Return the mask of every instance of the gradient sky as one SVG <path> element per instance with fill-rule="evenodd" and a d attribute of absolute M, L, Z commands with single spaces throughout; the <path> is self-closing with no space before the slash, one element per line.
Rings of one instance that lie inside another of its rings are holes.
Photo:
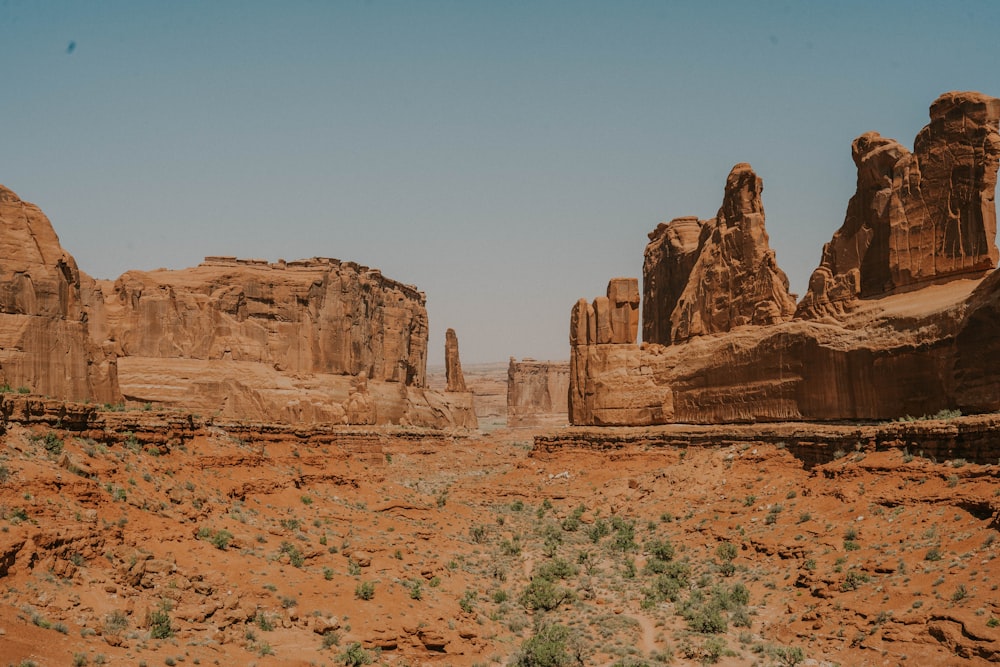
<path fill-rule="evenodd" d="M 715 216 L 727 174 L 735 162 L 750 162 L 763 179 L 768 231 L 779 262 L 800 296 L 828 238 L 841 224 L 856 177 L 849 146 L 857 135 L 873 129 L 910 147 L 933 99 L 947 90 L 977 90 L 1000 97 L 1000 2 L 930 2 L 470 2 L 182 2 L 47 2 L 0 0 L 0 182 L 41 207 L 84 272 L 110 279 L 129 269 L 184 268 L 215 254 L 270 259 L 327 256 L 364 263 L 427 292 L 432 364 L 442 362 L 445 328 L 457 329 L 464 364 L 520 358 L 567 359 L 569 309 L 578 298 L 602 295 L 611 276 L 640 276 L 646 235 L 659 222 L 683 215 Z"/>

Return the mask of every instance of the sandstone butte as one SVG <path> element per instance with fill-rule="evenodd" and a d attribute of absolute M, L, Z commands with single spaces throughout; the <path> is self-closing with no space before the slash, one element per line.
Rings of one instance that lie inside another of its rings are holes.
<path fill-rule="evenodd" d="M 852 151 L 858 171 L 856 192 L 849 203 L 844 223 L 825 247 L 806 294 L 797 307 L 765 233 L 760 179 L 747 164 L 736 164 L 727 180 L 718 216 L 705 222 L 688 216 L 660 225 L 649 236 L 643 268 L 643 344 L 637 346 L 634 331 L 620 324 L 638 317 L 638 298 L 611 296 L 638 293 L 637 279 L 614 278 L 609 284 L 608 296 L 576 303 L 571 312 L 570 420 L 573 424 L 637 426 L 676 423 L 714 423 L 807 420 L 880 420 L 934 414 L 946 409 L 974 413 L 1000 410 L 1000 274 L 993 271 L 997 263 L 995 193 L 1000 152 L 1000 100 L 973 92 L 948 92 L 930 106 L 930 123 L 917 134 L 913 152 L 871 131 L 854 140 Z"/>
<path fill-rule="evenodd" d="M 549 426 L 561 426 L 567 424 L 569 380 L 569 362 L 539 361 L 527 358 L 517 362 L 512 356 L 509 361 L 507 372 L 507 426 L 511 428 Z"/>
<path fill-rule="evenodd" d="M 446 394 L 425 388 L 428 335 L 425 295 L 413 287 L 387 278 L 375 269 L 327 258 L 272 263 L 228 257 L 209 257 L 199 266 L 183 270 L 129 271 L 114 281 L 96 281 L 79 270 L 72 256 L 61 247 L 51 224 L 41 211 L 0 185 L 0 374 L 5 385 L 64 399 L 116 403 L 127 400 L 222 417 L 264 422 L 386 424 L 438 427 L 476 427 L 471 394 L 457 390 Z"/>

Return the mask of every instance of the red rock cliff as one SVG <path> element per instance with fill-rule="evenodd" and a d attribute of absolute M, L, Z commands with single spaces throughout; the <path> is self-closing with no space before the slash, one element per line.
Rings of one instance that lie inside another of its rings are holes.
<path fill-rule="evenodd" d="M 895 141 L 870 131 L 853 141 L 852 154 L 858 170 L 856 192 L 849 203 L 844 223 L 823 250 L 820 266 L 811 275 L 808 292 L 798 307 L 798 317 L 842 316 L 857 298 L 875 297 L 902 288 L 960 275 L 980 275 L 997 264 L 995 192 L 1000 151 L 1000 100 L 974 92 L 950 92 L 939 97 L 930 107 L 931 122 L 918 133 L 912 153 Z"/>
<path fill-rule="evenodd" d="M 109 325 L 118 340 L 122 357 L 222 359 L 263 363 L 285 372 L 324 373 L 355 376 L 364 371 L 371 380 L 398 382 L 419 387 L 425 382 L 427 343 L 427 320 L 424 294 L 413 287 L 383 277 L 379 271 L 348 262 L 322 258 L 284 263 L 209 257 L 201 265 L 186 270 L 130 271 L 113 283 L 103 283 Z"/>
<path fill-rule="evenodd" d="M 50 222 L 37 206 L 23 201 L 9 189 L 0 185 L 0 371 L 3 383 L 13 388 L 26 387 L 34 392 L 60 398 L 103 402 L 119 400 L 119 394 L 113 344 L 104 341 L 102 327 L 91 325 L 87 305 L 99 301 L 91 278 L 80 272 L 73 257 L 62 248 Z"/>
<path fill-rule="evenodd" d="M 762 181 L 747 163 L 734 165 L 727 179 L 722 206 L 715 218 L 700 223 L 693 218 L 679 218 L 654 230 L 646 249 L 643 272 L 644 294 L 644 341 L 665 344 L 683 342 L 695 336 L 724 332 L 740 326 L 772 324 L 790 319 L 795 309 L 794 298 L 789 294 L 787 277 L 778 266 L 765 229 L 765 217 L 761 199 Z"/>

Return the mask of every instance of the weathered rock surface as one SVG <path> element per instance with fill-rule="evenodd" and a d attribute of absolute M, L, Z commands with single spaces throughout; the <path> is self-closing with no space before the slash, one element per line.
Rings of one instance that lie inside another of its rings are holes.
<path fill-rule="evenodd" d="M 508 365 L 507 400 L 507 426 L 512 427 L 530 427 L 546 425 L 565 425 L 568 420 L 569 362 L 538 361 L 531 359 L 516 360 L 512 357 Z"/>
<path fill-rule="evenodd" d="M 9 189 L 0 185 L 0 372 L 2 383 L 14 388 L 26 387 L 34 392 L 58 397 L 104 401 L 116 400 L 119 396 L 113 347 L 90 322 L 94 313 L 88 311 L 88 305 L 96 301 L 93 280 L 79 270 L 73 257 L 62 248 L 50 222 L 37 206 L 23 201 Z"/>
<path fill-rule="evenodd" d="M 446 332 L 445 356 L 447 392 L 468 392 L 465 381 L 460 360 L 457 334 L 453 329 L 449 328 Z"/>
<path fill-rule="evenodd" d="M 724 204 L 716 219 L 701 223 L 696 261 L 688 268 L 694 219 L 678 219 L 651 234 L 644 267 L 646 335 L 672 344 L 616 345 L 603 331 L 607 303 L 578 301 L 571 314 L 570 414 L 573 425 L 636 425 L 804 420 L 881 420 L 956 410 L 972 413 L 1000 410 L 1000 350 L 1000 277 L 981 278 L 996 263 L 994 190 L 1000 153 L 1000 101 L 975 93 L 948 93 L 931 107 L 931 124 L 919 134 L 912 155 L 897 143 L 870 132 L 853 142 L 859 185 L 844 224 L 824 250 L 824 257 L 794 320 L 786 281 L 767 245 L 760 202 L 760 181 L 747 165 L 737 165 L 729 176 Z M 685 287 L 669 314 L 659 308 L 674 303 L 675 287 L 687 275 Z"/>
<path fill-rule="evenodd" d="M 671 327 L 671 316 L 688 282 L 697 257 L 702 224 L 696 217 L 682 217 L 660 224 L 649 235 L 650 240 L 646 247 L 643 270 L 642 337 L 644 341 L 667 345 L 672 342 Z"/>
<path fill-rule="evenodd" d="M 123 398 L 248 420 L 476 427 L 471 394 L 456 392 L 445 395 L 425 389 L 427 342 L 425 295 L 413 287 L 385 278 L 378 270 L 324 258 L 274 263 L 214 256 L 192 270 L 128 272 L 115 281 L 95 281 L 79 270 L 71 255 L 62 249 L 51 225 L 39 209 L 0 186 L 0 382 L 59 398 L 117 403 Z"/>
<path fill-rule="evenodd" d="M 958 275 L 980 275 L 997 264 L 995 195 L 1000 149 L 1000 100 L 973 92 L 950 92 L 939 97 L 930 107 L 931 122 L 918 133 L 912 153 L 895 141 L 870 131 L 854 140 L 851 152 L 858 169 L 856 192 L 849 203 L 844 223 L 823 250 L 821 263 L 810 279 L 809 290 L 797 310 L 800 317 L 841 316 L 857 299 L 874 297 L 904 288 Z"/>
<path fill-rule="evenodd" d="M 674 308 L 669 314 L 671 343 L 683 342 L 697 336 L 728 331 L 739 326 L 773 324 L 790 319 L 795 311 L 794 298 L 790 295 L 787 276 L 778 266 L 764 226 L 764 212 L 761 200 L 762 181 L 747 163 L 734 165 L 727 179 L 723 203 L 716 217 L 701 224 L 696 258 Z M 664 273 L 671 259 L 669 254 L 660 262 L 651 261 L 650 251 L 647 247 L 647 262 L 655 272 Z M 664 302 L 669 304 L 673 295 L 665 295 Z M 669 275 L 666 281 L 660 280 L 668 285 L 673 281 Z M 679 270 L 683 272 L 683 261 L 679 261 Z M 678 254 L 678 260 L 683 260 L 683 252 Z"/>
<path fill-rule="evenodd" d="M 131 271 L 113 282 L 101 281 L 109 325 L 120 345 L 120 356 L 204 359 L 228 359 L 273 365 L 281 371 L 357 375 L 364 371 L 370 379 L 424 386 L 427 348 L 427 321 L 424 294 L 411 287 L 384 277 L 378 270 L 324 257 L 292 262 L 270 262 L 209 256 L 200 266 L 183 270 Z"/>

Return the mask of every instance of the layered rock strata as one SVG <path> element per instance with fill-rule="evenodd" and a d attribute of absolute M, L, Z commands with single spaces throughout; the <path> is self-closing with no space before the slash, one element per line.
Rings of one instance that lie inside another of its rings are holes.
<path fill-rule="evenodd" d="M 424 386 L 427 349 L 427 320 L 424 294 L 414 287 L 386 278 L 379 271 L 350 262 L 324 258 L 278 263 L 222 257 L 209 257 L 197 267 L 182 270 L 130 271 L 113 282 L 101 281 L 109 327 L 119 343 L 121 356 L 249 361 L 271 365 L 283 372 L 358 375 L 364 371 L 370 379 Z"/>
<path fill-rule="evenodd" d="M 102 402 L 116 400 L 119 396 L 114 344 L 106 338 L 100 326 L 92 326 L 92 316 L 100 313 L 102 303 L 91 278 L 79 270 L 73 257 L 62 248 L 50 222 L 37 206 L 23 201 L 9 189 L 0 185 L 0 379 L 4 385 L 54 397 Z"/>
<path fill-rule="evenodd" d="M 538 361 L 531 359 L 516 360 L 512 357 L 509 362 L 507 377 L 507 425 L 514 428 L 521 427 L 533 427 L 547 425 L 565 425 L 568 421 L 569 362 Z"/>
<path fill-rule="evenodd" d="M 178 271 L 128 272 L 115 281 L 95 281 L 79 270 L 71 255 L 61 248 L 51 225 L 40 210 L 0 186 L 0 372 L 6 385 L 64 399 L 114 403 L 127 399 L 235 419 L 370 425 L 396 423 L 418 426 L 476 428 L 471 393 L 458 391 L 444 394 L 426 389 L 427 317 L 423 292 L 385 277 L 377 270 L 338 260 L 318 258 L 292 262 L 210 257 L 199 267 Z"/>
<path fill-rule="evenodd" d="M 869 298 L 941 279 L 963 275 L 980 275 L 997 264 L 995 192 L 1000 151 L 1000 100 L 973 92 L 950 92 L 941 96 L 930 106 L 930 123 L 917 134 L 912 153 L 899 143 L 871 131 L 854 140 L 851 152 L 858 171 L 856 192 L 849 202 L 844 223 L 823 250 L 820 265 L 810 277 L 809 290 L 797 309 L 800 317 L 840 316 L 860 298 Z"/>
<path fill-rule="evenodd" d="M 686 217 L 661 226 L 649 237 L 644 266 L 644 334 L 649 337 L 643 345 L 615 344 L 601 333 L 601 303 L 578 302 L 571 313 L 570 422 L 581 425 L 636 425 L 804 420 L 879 420 L 935 414 L 941 411 L 986 412 L 1000 410 L 1000 365 L 989 361 L 1000 357 L 1000 277 L 981 278 L 996 263 L 994 192 L 998 165 L 1000 101 L 975 93 L 948 93 L 932 104 L 930 125 L 919 133 L 913 153 L 871 132 L 853 142 L 859 187 L 849 206 L 847 220 L 829 244 L 794 319 L 786 281 L 775 263 L 764 232 L 759 180 L 746 165 L 737 165 L 728 179 L 724 203 L 716 220 L 701 222 Z M 692 262 L 691 237 L 697 227 L 700 239 Z"/>

